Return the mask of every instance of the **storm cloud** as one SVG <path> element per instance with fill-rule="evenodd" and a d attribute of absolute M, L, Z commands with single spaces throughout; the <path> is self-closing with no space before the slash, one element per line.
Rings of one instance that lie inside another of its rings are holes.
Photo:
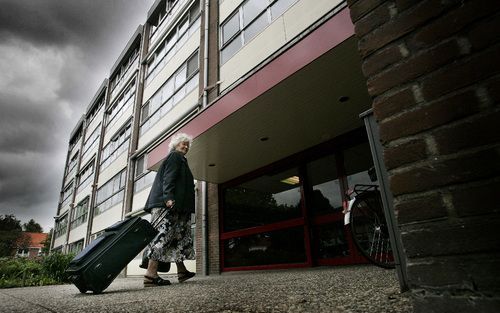
<path fill-rule="evenodd" d="M 52 226 L 61 187 L 69 136 L 87 106 L 119 55 L 138 26 L 145 22 L 147 13 L 154 0 L 75 0 L 71 1 L 49 0 L 0 0 L 0 214 L 13 214 L 24 223 L 33 218 L 43 226 L 46 231 Z"/>

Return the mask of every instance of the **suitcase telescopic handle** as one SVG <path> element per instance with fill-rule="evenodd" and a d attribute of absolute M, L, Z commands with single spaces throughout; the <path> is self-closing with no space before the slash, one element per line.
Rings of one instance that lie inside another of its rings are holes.
<path fill-rule="evenodd" d="M 163 210 L 153 222 L 151 223 L 154 228 L 157 229 L 158 229 L 164 217 L 166 217 L 167 213 L 167 210 L 171 209 L 174 207 L 172 206 L 169 208 L 164 208 Z"/>

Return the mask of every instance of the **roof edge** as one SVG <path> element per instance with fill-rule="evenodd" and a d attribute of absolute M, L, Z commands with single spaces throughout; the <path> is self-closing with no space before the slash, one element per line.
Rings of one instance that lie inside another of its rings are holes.
<path fill-rule="evenodd" d="M 85 111 L 85 115 L 87 115 L 90 110 L 97 104 L 97 100 L 99 99 L 106 89 L 108 84 L 109 79 L 105 78 L 101 84 L 98 88 L 97 91 L 90 102 Z"/>
<path fill-rule="evenodd" d="M 138 39 L 140 39 L 143 29 L 144 28 L 142 24 L 140 24 L 123 50 L 117 60 L 112 67 L 110 72 L 109 79 L 111 79 L 114 75 L 118 69 L 121 63 L 130 51 L 133 46 Z"/>

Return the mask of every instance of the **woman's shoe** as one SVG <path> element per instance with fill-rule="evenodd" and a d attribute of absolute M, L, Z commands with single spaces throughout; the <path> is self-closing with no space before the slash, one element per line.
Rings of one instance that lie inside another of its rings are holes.
<path fill-rule="evenodd" d="M 163 286 L 169 285 L 172 283 L 168 280 L 163 279 L 159 276 L 155 278 L 149 276 L 144 276 L 144 287 L 148 287 Z"/>
<path fill-rule="evenodd" d="M 178 279 L 179 283 L 181 283 L 195 276 L 195 273 L 187 271 L 186 272 L 182 272 L 178 273 Z"/>

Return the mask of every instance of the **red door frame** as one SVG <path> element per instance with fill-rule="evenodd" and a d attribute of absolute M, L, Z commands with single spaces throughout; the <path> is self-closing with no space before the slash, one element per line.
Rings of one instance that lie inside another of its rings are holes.
<path fill-rule="evenodd" d="M 347 189 L 347 179 L 344 167 L 342 150 L 367 141 L 365 129 L 358 129 L 333 140 L 289 157 L 237 178 L 221 185 L 219 189 L 219 232 L 220 266 L 221 271 L 238 271 L 295 268 L 310 267 L 317 265 L 340 265 L 366 263 L 366 259 L 358 252 L 353 242 L 348 226 L 344 226 L 345 237 L 348 243 L 349 255 L 344 257 L 325 259 L 320 259 L 314 256 L 313 246 L 317 244 L 317 236 L 314 236 L 318 226 L 336 221 L 343 220 L 343 213 L 336 213 L 313 217 L 310 217 L 307 207 L 307 198 L 305 188 L 310 188 L 307 177 L 306 163 L 327 155 L 335 154 L 336 164 L 342 195 L 344 202 Z M 229 187 L 234 186 L 272 171 L 288 169 L 295 166 L 299 169 L 302 217 L 234 231 L 224 232 L 224 190 Z M 233 238 L 247 236 L 260 233 L 291 228 L 303 226 L 304 231 L 304 246 L 306 257 L 306 261 L 302 263 L 292 263 L 233 267 L 225 267 L 225 260 L 224 241 Z"/>

